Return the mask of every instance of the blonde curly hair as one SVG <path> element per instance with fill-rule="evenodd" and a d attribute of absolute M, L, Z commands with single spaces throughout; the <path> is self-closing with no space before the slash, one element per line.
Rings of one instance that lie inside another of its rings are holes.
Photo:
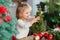
<path fill-rule="evenodd" d="M 19 4 L 16 11 L 16 18 L 19 19 L 19 13 L 21 13 L 25 11 L 25 9 L 29 9 L 32 10 L 31 6 L 27 3 L 26 2 L 23 2 L 19 3 Z"/>

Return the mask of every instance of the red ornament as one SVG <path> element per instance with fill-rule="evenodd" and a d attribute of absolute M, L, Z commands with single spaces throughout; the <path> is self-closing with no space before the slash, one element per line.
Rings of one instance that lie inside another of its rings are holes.
<path fill-rule="evenodd" d="M 52 34 L 48 34 L 48 32 L 43 32 L 45 33 L 37 33 L 39 34 L 35 33 L 34 34 L 35 37 L 38 36 L 37 39 L 39 36 L 40 40 L 42 40 L 40 39 L 44 37 L 48 40 L 53 40 L 53 35 Z"/>
<path fill-rule="evenodd" d="M 48 35 L 48 40 L 53 40 L 53 35 L 51 34 Z"/>
<path fill-rule="evenodd" d="M 4 21 L 7 22 L 11 20 L 11 17 L 10 16 L 6 16 L 6 20 L 5 18 Z"/>
<path fill-rule="evenodd" d="M 35 33 L 34 32 L 34 36 L 39 36 L 40 38 L 44 35 L 41 33 L 37 33 L 39 34 Z"/>
<path fill-rule="evenodd" d="M 13 34 L 12 39 L 12 40 L 16 40 L 16 38 Z"/>
<path fill-rule="evenodd" d="M 38 34 L 40 38 L 44 35 L 41 33 Z"/>
<path fill-rule="evenodd" d="M 38 34 L 36 33 L 32 34 L 35 36 L 38 36 Z"/>
<path fill-rule="evenodd" d="M 49 32 L 45 32 L 43 36 L 46 38 L 47 38 L 49 34 L 47 33 Z"/>
<path fill-rule="evenodd" d="M 11 18 L 6 7 L 2 6 L 0 6 L 0 17 L 3 18 L 4 22 L 8 22 L 12 19 Z"/>
<path fill-rule="evenodd" d="M 39 40 L 40 38 L 38 34 L 36 33 L 34 33 L 34 37 L 35 35 L 34 40 Z"/>
<path fill-rule="evenodd" d="M 5 6 L 0 6 L 0 14 L 4 14 L 3 13 L 8 11 L 7 8 L 3 7 Z"/>

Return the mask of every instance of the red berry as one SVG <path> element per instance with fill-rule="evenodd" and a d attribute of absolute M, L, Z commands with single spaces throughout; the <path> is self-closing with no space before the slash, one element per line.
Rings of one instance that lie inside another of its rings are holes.
<path fill-rule="evenodd" d="M 7 20 L 10 21 L 11 19 L 11 17 L 10 16 L 6 16 Z"/>
<path fill-rule="evenodd" d="M 16 38 L 13 34 L 12 39 L 12 40 L 16 40 Z"/>

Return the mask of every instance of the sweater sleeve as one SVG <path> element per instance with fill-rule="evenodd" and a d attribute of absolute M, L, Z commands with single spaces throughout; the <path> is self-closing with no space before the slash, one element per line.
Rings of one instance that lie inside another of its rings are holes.
<path fill-rule="evenodd" d="M 29 22 L 25 22 L 25 23 L 19 20 L 17 23 L 19 27 L 23 28 L 27 28 L 32 26 L 33 25 Z"/>

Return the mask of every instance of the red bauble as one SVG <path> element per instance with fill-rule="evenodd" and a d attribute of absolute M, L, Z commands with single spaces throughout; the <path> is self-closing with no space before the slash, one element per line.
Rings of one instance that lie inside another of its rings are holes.
<path fill-rule="evenodd" d="M 38 34 L 36 33 L 32 34 L 35 36 L 38 36 Z"/>
<path fill-rule="evenodd" d="M 45 38 L 47 38 L 49 34 L 47 33 L 49 32 L 45 32 L 44 35 Z"/>
<path fill-rule="evenodd" d="M 4 22 L 8 22 L 7 18 L 6 20 L 5 18 Z"/>
<path fill-rule="evenodd" d="M 48 35 L 48 40 L 53 40 L 53 35 L 51 34 Z"/>
<path fill-rule="evenodd" d="M 4 21 L 7 22 L 11 20 L 11 17 L 10 16 L 6 16 L 6 20 L 5 18 Z"/>
<path fill-rule="evenodd" d="M 2 13 L 7 12 L 7 8 L 3 6 L 0 6 L 0 14 L 4 14 Z"/>
<path fill-rule="evenodd" d="M 34 33 L 34 36 L 38 36 L 37 39 L 39 36 L 40 39 L 44 37 L 49 40 L 53 40 L 53 35 L 52 34 L 48 34 L 48 32 L 43 32 L 45 33 L 40 33 L 38 34 Z"/>
<path fill-rule="evenodd" d="M 11 17 L 9 16 L 7 12 L 8 12 L 7 8 L 3 6 L 0 6 L 0 15 L 2 15 L 1 17 L 3 18 L 4 22 L 7 22 L 11 20 Z M 4 15 L 2 14 L 8 15 L 6 16 L 2 16 Z M 5 14 L 6 12 L 7 14 Z"/>
<path fill-rule="evenodd" d="M 34 40 L 39 40 L 40 38 L 38 34 L 36 33 L 34 33 Z"/>
<path fill-rule="evenodd" d="M 44 35 L 41 33 L 38 34 L 40 38 Z"/>
<path fill-rule="evenodd" d="M 12 40 L 16 40 L 16 38 L 13 34 L 12 39 Z"/>
<path fill-rule="evenodd" d="M 10 16 L 6 16 L 6 18 L 9 22 L 11 19 L 11 17 Z"/>
<path fill-rule="evenodd" d="M 40 38 L 44 35 L 41 33 L 37 33 L 39 34 L 35 33 L 34 32 L 34 36 L 39 36 Z"/>

